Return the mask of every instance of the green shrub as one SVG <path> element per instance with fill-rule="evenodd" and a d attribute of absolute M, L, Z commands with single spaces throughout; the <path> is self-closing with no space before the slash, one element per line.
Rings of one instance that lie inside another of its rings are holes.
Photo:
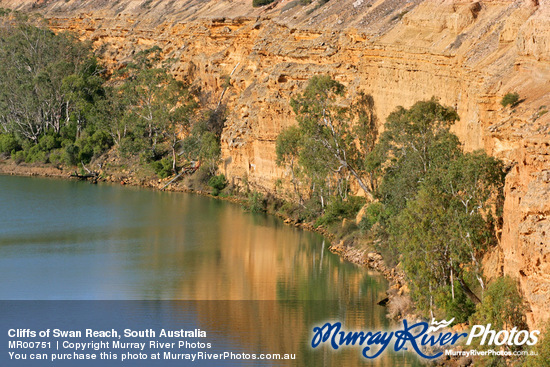
<path fill-rule="evenodd" d="M 35 145 L 30 148 L 30 149 L 26 150 L 25 162 L 28 163 L 46 163 L 47 161 L 47 157 L 46 152 L 42 151 L 40 145 Z"/>
<path fill-rule="evenodd" d="M 64 150 L 62 160 L 66 165 L 70 165 L 73 166 L 77 164 L 78 163 L 79 151 L 79 147 L 69 141 L 64 141 Z"/>
<path fill-rule="evenodd" d="M 96 131 L 88 131 L 82 135 L 82 137 L 76 140 L 75 144 L 78 148 L 78 154 L 76 154 L 75 159 L 79 162 L 89 163 L 93 158 L 99 156 L 113 145 L 113 139 L 109 134 L 101 130 Z M 130 139 L 125 141 L 128 152 L 135 153 L 139 152 L 140 146 L 136 146 L 133 140 Z"/>
<path fill-rule="evenodd" d="M 119 151 L 123 157 L 127 157 L 132 156 L 139 153 L 148 148 L 146 143 L 140 138 L 135 139 L 131 136 L 127 136 L 122 138 L 119 146 Z"/>
<path fill-rule="evenodd" d="M 139 153 L 139 159 L 141 164 L 148 164 L 155 160 L 155 155 L 153 151 L 149 149 L 148 149 Z"/>
<path fill-rule="evenodd" d="M 264 196 L 261 193 L 253 191 L 255 192 L 251 192 L 245 205 L 246 210 L 247 210 L 253 213 L 261 213 L 266 211 L 267 207 L 267 203 Z"/>
<path fill-rule="evenodd" d="M 298 216 L 298 220 L 303 222 L 307 222 L 312 220 L 318 217 L 322 212 L 322 207 L 320 201 L 315 198 L 311 198 L 304 202 L 304 207 L 299 209 Z"/>
<path fill-rule="evenodd" d="M 63 154 L 64 150 L 62 149 L 55 149 L 50 152 L 49 157 L 48 159 L 51 164 L 58 165 L 64 163 L 63 160 Z"/>
<path fill-rule="evenodd" d="M 213 188 L 212 193 L 212 195 L 216 196 L 227 186 L 228 182 L 223 174 L 221 174 L 213 177 L 208 181 L 208 185 Z"/>
<path fill-rule="evenodd" d="M 106 132 L 102 130 L 97 130 L 99 131 L 94 132 L 90 138 L 90 142 L 93 148 L 94 155 L 97 156 L 109 149 L 114 143 L 112 136 Z"/>
<path fill-rule="evenodd" d="M 284 202 L 279 209 L 279 212 L 278 212 L 281 216 L 296 219 L 295 216 L 298 210 L 299 206 L 294 203 L 290 201 L 284 201 Z"/>
<path fill-rule="evenodd" d="M 267 193 L 266 198 L 265 196 L 266 207 L 267 211 L 271 213 L 277 213 L 285 203 L 282 199 L 278 198 L 274 195 L 271 193 Z"/>
<path fill-rule="evenodd" d="M 317 226 L 324 225 L 328 225 L 337 221 L 340 221 L 345 218 L 351 218 L 357 215 L 358 212 L 365 203 L 365 198 L 356 196 L 349 196 L 346 201 L 342 200 L 339 196 L 332 198 L 329 202 L 325 208 L 325 212 L 323 216 L 318 219 L 315 224 Z"/>
<path fill-rule="evenodd" d="M 519 94 L 514 92 L 515 93 L 508 93 L 502 98 L 501 103 L 502 106 L 505 107 L 509 105 L 512 107 L 513 107 L 519 103 Z"/>
<path fill-rule="evenodd" d="M 515 327 L 518 330 L 529 330 L 525 320 L 525 309 L 523 303 L 523 299 L 518 290 L 516 281 L 508 276 L 494 280 L 488 286 L 482 302 L 476 306 L 476 312 L 470 317 L 469 321 L 470 325 L 483 324 L 491 324 L 492 330 L 510 330 Z M 510 365 L 510 358 L 491 355 L 480 359 L 480 365 L 489 366 L 506 366 Z M 503 348 L 514 351 L 521 350 L 525 346 L 512 346 L 504 345 Z M 486 345 L 476 345 L 477 348 L 483 350 L 493 347 Z"/>
<path fill-rule="evenodd" d="M 0 134 L 0 153 L 12 154 L 12 151 L 20 150 L 20 146 L 17 140 L 13 134 Z"/>
<path fill-rule="evenodd" d="M 62 126 L 60 130 L 60 135 L 63 141 L 64 140 L 69 140 L 73 142 L 76 140 L 77 132 L 77 127 L 76 123 L 70 123 L 70 124 Z"/>
<path fill-rule="evenodd" d="M 523 299 L 518 291 L 516 283 L 513 279 L 507 276 L 495 280 L 488 286 L 482 302 L 476 307 L 476 311 L 470 320 L 470 324 L 491 323 L 494 328 L 511 328 L 515 326 L 519 329 L 527 328 L 524 317 L 524 312 Z"/>
<path fill-rule="evenodd" d="M 151 167 L 153 168 L 155 172 L 160 178 L 164 178 L 168 177 L 173 174 L 172 167 L 172 161 L 170 158 L 166 157 L 158 161 L 155 161 L 151 163 Z"/>
<path fill-rule="evenodd" d="M 81 162 L 86 163 L 90 162 L 94 154 L 94 149 L 92 144 L 91 143 L 89 138 L 81 138 L 76 141 L 75 144 L 79 149 L 78 148 L 78 153 L 76 158 L 78 162 Z"/>
<path fill-rule="evenodd" d="M 33 163 L 39 163 L 44 164 L 49 162 L 47 153 L 43 151 L 39 151 L 34 155 L 33 159 Z"/>
<path fill-rule="evenodd" d="M 439 295 L 444 299 L 438 299 L 436 303 L 442 304 L 445 312 L 445 317 L 450 318 L 455 318 L 455 323 L 462 323 L 467 322 L 469 317 L 475 312 L 475 305 L 464 293 L 457 282 L 454 283 L 454 290 L 455 298 L 453 299 L 450 285 L 448 286 L 448 290 L 443 290 Z"/>
<path fill-rule="evenodd" d="M 61 147 L 61 143 L 57 137 L 53 135 L 44 135 L 40 137 L 38 145 L 40 149 L 46 152 L 48 152 L 54 149 Z"/>
<path fill-rule="evenodd" d="M 348 220 L 343 222 L 338 226 L 335 232 L 335 239 L 343 239 L 344 241 L 348 241 L 352 243 L 357 243 L 358 237 L 362 235 L 360 233 L 358 230 L 358 226 L 354 220 Z"/>
<path fill-rule="evenodd" d="M 11 156 L 12 160 L 17 164 L 21 164 L 20 163 L 25 161 L 26 159 L 26 155 L 24 151 L 20 150 L 21 151 L 16 151 L 12 152 Z"/>
<path fill-rule="evenodd" d="M 307 200 L 301 205 L 291 201 L 286 201 L 282 202 L 277 212 L 284 217 L 290 218 L 298 222 L 308 222 L 312 220 L 318 216 L 321 211 L 321 205 L 315 200 L 309 199 L 311 200 Z"/>
<path fill-rule="evenodd" d="M 252 5 L 254 7 L 258 7 L 270 4 L 274 2 L 276 0 L 253 0 Z"/>
<path fill-rule="evenodd" d="M 373 226 L 379 221 L 384 211 L 384 207 L 382 203 L 378 202 L 374 202 L 369 205 L 366 210 L 364 216 L 359 223 L 359 227 L 363 232 L 370 231 Z"/>

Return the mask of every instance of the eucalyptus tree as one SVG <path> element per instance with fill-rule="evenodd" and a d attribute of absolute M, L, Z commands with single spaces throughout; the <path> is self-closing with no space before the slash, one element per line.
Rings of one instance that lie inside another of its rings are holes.
<path fill-rule="evenodd" d="M 167 65 L 161 62 L 162 51 L 158 46 L 139 52 L 131 63 L 129 63 L 119 72 L 122 82 L 118 88 L 119 94 L 125 97 L 131 119 L 131 127 L 135 140 L 145 140 L 150 148 L 152 156 L 157 156 L 157 143 L 167 143 L 170 149 L 172 158 L 172 170 L 176 172 L 177 151 L 179 144 L 183 142 L 183 137 L 189 134 L 193 116 L 197 106 L 196 102 L 188 87 L 182 82 L 175 79 L 167 70 Z"/>
<path fill-rule="evenodd" d="M 375 150 L 376 160 L 382 171 L 378 196 L 385 210 L 382 226 L 387 235 L 386 243 L 397 255 L 408 277 L 414 297 L 425 307 L 431 311 L 437 308 L 453 308 L 464 321 L 473 310 L 473 304 L 480 302 L 481 294 L 476 294 L 475 289 L 484 290 L 485 286 L 482 275 L 481 258 L 486 251 L 497 243 L 496 233 L 498 218 L 502 206 L 504 175 L 502 163 L 482 152 L 464 153 L 457 137 L 450 132 L 450 127 L 458 118 L 457 112 L 433 99 L 416 103 L 409 110 L 399 106 L 388 118 L 385 130 Z M 470 300 L 465 303 L 462 296 L 466 296 Z"/>
<path fill-rule="evenodd" d="M 295 192 L 299 192 L 299 172 L 308 179 L 313 194 L 318 193 L 323 208 L 329 196 L 337 195 L 346 198 L 350 187 L 348 183 L 352 177 L 368 198 L 372 200 L 373 186 L 367 171 L 364 158 L 366 153 L 373 148 L 377 135 L 372 97 L 360 92 L 356 103 L 350 103 L 344 85 L 334 80 L 329 76 L 315 76 L 309 80 L 304 92 L 291 100 L 291 105 L 296 115 L 297 127 L 292 127 L 282 132 L 277 140 L 277 164 L 289 166 Z"/>
<path fill-rule="evenodd" d="M 4 131 L 11 131 L 23 139 L 38 143 L 39 137 L 49 131 L 59 135 L 62 127 L 71 123 L 71 118 L 75 115 L 82 116 L 91 101 L 102 93 L 101 69 L 94 58 L 89 44 L 80 42 L 72 35 L 68 33 L 55 34 L 39 21 L 17 13 L 4 13 L 0 20 L 0 95 L 0 121 Z"/>
<path fill-rule="evenodd" d="M 293 186 L 294 192 L 298 199 L 300 205 L 303 205 L 303 198 L 300 189 L 300 183 L 301 171 L 299 163 L 299 155 L 301 143 L 301 131 L 297 126 L 293 126 L 284 130 L 278 135 L 276 143 L 276 152 L 277 158 L 276 163 L 280 166 L 287 165 L 291 175 L 291 183 Z"/>

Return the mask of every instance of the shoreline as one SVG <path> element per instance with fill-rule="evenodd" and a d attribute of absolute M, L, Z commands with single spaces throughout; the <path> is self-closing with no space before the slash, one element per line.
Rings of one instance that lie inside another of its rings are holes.
<path fill-rule="evenodd" d="M 379 304 L 384 307 L 399 297 L 407 297 L 403 294 L 408 293 L 403 274 L 385 265 L 382 255 L 375 252 L 371 252 L 366 249 L 358 249 L 352 246 L 345 245 L 343 241 L 337 242 L 333 233 L 322 227 L 315 227 L 309 223 L 297 222 L 281 214 L 269 212 L 266 213 L 279 217 L 285 224 L 320 234 L 327 238 L 330 243 L 328 249 L 345 261 L 352 263 L 364 268 L 376 271 L 388 281 L 388 287 L 385 299 L 379 300 Z M 75 170 L 62 167 L 40 164 L 17 164 L 10 159 L 0 159 L 0 175 L 4 175 L 28 177 L 43 177 L 70 180 L 76 179 L 70 176 Z M 171 179 L 140 181 L 131 177 L 121 180 L 114 175 L 110 175 L 106 178 L 100 178 L 100 182 L 110 183 L 150 189 L 161 191 L 178 192 L 184 192 L 243 205 L 244 200 L 233 196 L 215 196 L 201 190 L 190 189 L 180 184 L 171 184 L 163 189 L 161 188 Z M 397 320 L 414 315 L 400 313 L 392 315 L 387 311 L 387 319 Z"/>

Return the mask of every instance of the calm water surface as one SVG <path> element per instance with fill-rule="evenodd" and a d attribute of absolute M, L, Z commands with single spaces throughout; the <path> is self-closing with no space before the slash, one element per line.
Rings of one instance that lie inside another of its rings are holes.
<path fill-rule="evenodd" d="M 335 353 L 330 349 L 309 349 L 312 327 L 328 320 L 342 321 L 347 329 L 377 330 L 389 327 L 384 309 L 375 303 L 383 298 L 387 283 L 380 276 L 344 262 L 327 250 L 328 244 L 322 236 L 285 225 L 273 216 L 245 213 L 239 205 L 189 194 L 159 192 L 142 189 L 50 179 L 0 176 L 0 300 L 184 300 L 186 321 L 200 328 L 217 331 L 220 339 L 215 342 L 250 352 L 266 349 L 297 354 L 297 365 L 413 365 L 416 360 L 408 355 L 388 355 L 373 362 L 361 358 L 359 349 L 351 348 Z"/>

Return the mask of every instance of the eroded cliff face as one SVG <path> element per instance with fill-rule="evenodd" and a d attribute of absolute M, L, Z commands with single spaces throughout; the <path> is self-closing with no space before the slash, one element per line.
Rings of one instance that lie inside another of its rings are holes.
<path fill-rule="evenodd" d="M 222 135 L 223 171 L 233 180 L 246 180 L 259 189 L 273 192 L 277 178 L 285 178 L 285 171 L 275 165 L 275 139 L 282 129 L 296 123 L 289 105 L 290 97 L 302 90 L 311 75 L 329 74 L 347 86 L 352 95 L 362 90 L 373 96 L 379 123 L 398 105 L 408 107 L 418 100 L 437 96 L 443 104 L 455 106 L 462 120 L 453 128 L 468 150 L 482 149 L 504 160 L 511 168 L 506 181 L 506 198 L 500 247 L 487 257 L 485 269 L 489 277 L 507 274 L 519 279 L 523 293 L 530 305 L 529 324 L 539 326 L 550 317 L 546 308 L 550 301 L 550 115 L 546 112 L 550 107 L 550 0 L 508 1 L 481 1 L 359 0 L 331 1 L 318 8 L 317 2 L 302 7 L 298 1 L 277 1 L 268 7 L 252 8 L 251 1 L 159 0 L 84 1 L 80 0 L 1 0 L 0 6 L 26 10 L 33 9 L 45 15 L 54 29 L 75 31 L 82 39 L 91 40 L 109 65 L 113 68 L 130 58 L 137 50 L 156 45 L 162 48 L 166 57 L 176 59 L 171 71 L 178 77 L 189 80 L 203 91 L 205 99 L 215 107 L 220 101 L 227 106 L 228 118 Z M 518 92 L 523 100 L 515 109 L 503 108 L 499 102 L 507 92 Z M 230 75 L 231 87 L 222 95 L 223 76 Z"/>

